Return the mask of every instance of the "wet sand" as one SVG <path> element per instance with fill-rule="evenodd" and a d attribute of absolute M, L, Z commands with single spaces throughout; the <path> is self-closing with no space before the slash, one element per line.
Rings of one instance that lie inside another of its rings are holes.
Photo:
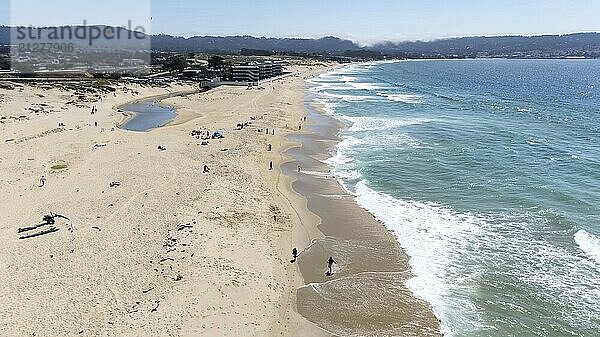
<path fill-rule="evenodd" d="M 330 153 L 339 140 L 337 136 L 343 125 L 338 121 L 319 112 L 307 102 L 308 120 L 303 133 L 287 136 L 291 140 L 302 145 L 289 149 L 286 153 L 290 160 L 282 166 L 282 172 L 294 178 L 293 189 L 306 198 L 309 210 L 320 218 L 318 229 L 324 236 L 316 239 L 303 252 L 300 246 L 299 268 L 306 284 L 297 291 L 297 311 L 312 322 L 334 334 L 342 336 L 440 336 L 439 324 L 428 304 L 414 297 L 404 284 L 411 275 L 407 256 L 389 231 L 369 213 L 358 206 L 352 195 L 348 194 L 332 175 L 328 173 L 330 168 L 321 161 L 331 157 Z M 337 263 L 334 268 L 334 274 L 329 277 L 325 275 L 329 256 L 333 257 Z M 298 164 L 303 170 L 298 173 Z"/>

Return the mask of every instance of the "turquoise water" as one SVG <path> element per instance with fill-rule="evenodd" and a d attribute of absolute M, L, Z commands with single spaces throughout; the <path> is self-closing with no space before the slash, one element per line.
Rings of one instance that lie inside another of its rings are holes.
<path fill-rule="evenodd" d="M 599 336 L 600 327 L 600 60 L 454 60 L 450 61 L 412 61 L 351 65 L 311 80 L 310 90 L 326 111 L 348 124 L 336 151 L 328 162 L 344 186 L 355 195 L 358 203 L 382 220 L 409 254 L 414 276 L 407 284 L 415 295 L 429 302 L 442 323 L 447 336 Z"/>

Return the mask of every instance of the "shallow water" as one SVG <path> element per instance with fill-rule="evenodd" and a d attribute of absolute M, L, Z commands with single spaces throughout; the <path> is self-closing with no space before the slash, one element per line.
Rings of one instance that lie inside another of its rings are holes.
<path fill-rule="evenodd" d="M 125 130 L 143 132 L 163 126 L 175 118 L 176 114 L 172 108 L 160 105 L 155 99 L 149 99 L 127 105 L 121 107 L 121 110 L 134 113 L 134 116 L 121 127 Z"/>
<path fill-rule="evenodd" d="M 415 276 L 406 282 L 414 294 L 430 303 L 441 320 L 447 336 L 596 336 L 600 326 L 600 95 L 600 60 L 461 60 L 456 61 L 412 61 L 352 65 L 311 80 L 311 91 L 324 110 L 349 126 L 332 158 L 327 161 L 333 172 L 361 206 L 369 210 L 390 229 L 410 256 L 410 264 Z"/>

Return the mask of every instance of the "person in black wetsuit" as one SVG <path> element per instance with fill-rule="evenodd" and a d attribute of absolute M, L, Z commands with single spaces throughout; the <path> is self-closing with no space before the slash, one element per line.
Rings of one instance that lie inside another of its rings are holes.
<path fill-rule="evenodd" d="M 337 262 L 333 259 L 334 258 L 330 256 L 328 260 L 328 271 L 326 272 L 326 276 L 332 276 L 333 274 L 332 267 L 334 266 L 332 265 L 336 263 Z"/>

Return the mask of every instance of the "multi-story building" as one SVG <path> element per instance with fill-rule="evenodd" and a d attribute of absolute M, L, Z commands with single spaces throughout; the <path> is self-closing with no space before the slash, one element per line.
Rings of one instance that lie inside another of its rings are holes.
<path fill-rule="evenodd" d="M 263 62 L 258 64 L 259 68 L 259 74 L 260 80 L 261 80 L 273 77 L 272 76 L 272 63 L 270 62 Z"/>
<path fill-rule="evenodd" d="M 275 77 L 283 75 L 283 62 L 281 61 L 273 61 L 272 64 L 272 76 Z"/>
<path fill-rule="evenodd" d="M 232 65 L 232 77 L 234 81 L 241 82 L 255 83 L 261 80 L 283 75 L 283 63 L 280 61 L 266 61 L 262 62 L 252 62 L 244 64 Z"/>
<path fill-rule="evenodd" d="M 255 63 L 251 63 L 247 64 L 238 64 L 232 66 L 232 78 L 234 81 L 241 82 L 254 83 L 258 82 L 261 78 L 260 77 L 260 67 Z"/>

